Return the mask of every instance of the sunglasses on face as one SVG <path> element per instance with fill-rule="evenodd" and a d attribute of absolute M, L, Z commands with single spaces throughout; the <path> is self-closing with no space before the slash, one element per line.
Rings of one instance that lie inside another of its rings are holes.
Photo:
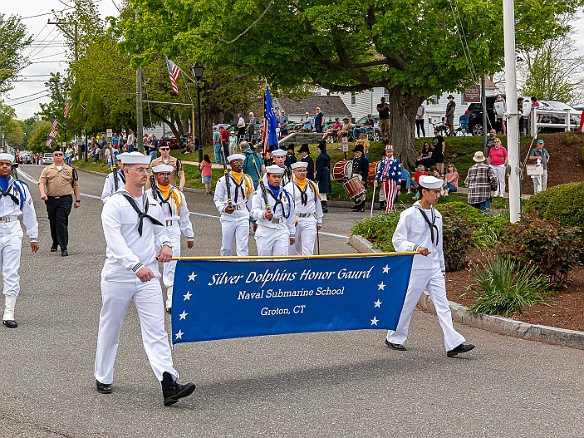
<path fill-rule="evenodd" d="M 61 153 L 54 153 L 54 156 L 62 156 L 65 154 Z"/>
<path fill-rule="evenodd" d="M 163 151 L 166 150 L 170 150 L 170 148 L 166 147 L 162 147 L 164 148 L 158 148 Z"/>

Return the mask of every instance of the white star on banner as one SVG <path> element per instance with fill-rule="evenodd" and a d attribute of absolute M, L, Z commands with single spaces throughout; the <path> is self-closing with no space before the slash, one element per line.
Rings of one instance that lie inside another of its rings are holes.
<path fill-rule="evenodd" d="M 375 302 L 374 303 L 374 307 L 376 308 L 380 308 L 380 307 L 382 303 L 379 299 Z"/>
<path fill-rule="evenodd" d="M 187 291 L 187 294 L 183 295 L 184 296 L 184 300 L 182 301 L 190 300 L 190 297 L 193 295 L 189 292 L 191 291 Z"/>
<path fill-rule="evenodd" d="M 186 317 L 188 314 L 184 309 L 183 312 L 178 316 L 180 317 L 179 320 L 183 320 L 184 318 L 186 321 Z"/>
<path fill-rule="evenodd" d="M 378 283 L 378 290 L 384 290 L 385 286 L 385 285 L 382 281 L 379 285 Z"/>
<path fill-rule="evenodd" d="M 371 320 L 369 321 L 371 321 L 371 325 L 373 325 L 377 326 L 377 323 L 380 321 L 374 316 L 375 317 Z"/>
<path fill-rule="evenodd" d="M 197 275 L 197 274 L 194 273 L 194 270 L 188 277 L 188 281 L 195 281 L 195 279 Z"/>
<path fill-rule="evenodd" d="M 383 266 L 383 273 L 386 274 L 384 273 L 389 273 L 390 267 L 387 265 L 386 264 L 384 268 Z"/>
<path fill-rule="evenodd" d="M 176 340 L 181 339 L 182 339 L 182 335 L 185 334 L 181 331 L 183 330 L 179 330 L 175 335 L 176 339 L 175 337 Z"/>

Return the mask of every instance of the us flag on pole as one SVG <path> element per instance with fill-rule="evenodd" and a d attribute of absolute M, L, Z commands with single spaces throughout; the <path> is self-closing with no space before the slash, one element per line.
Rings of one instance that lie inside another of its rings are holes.
<path fill-rule="evenodd" d="M 177 65 L 167 58 L 166 61 L 170 79 L 173 90 L 175 94 L 179 94 L 178 87 L 177 83 L 180 76 L 181 70 Z"/>
<path fill-rule="evenodd" d="M 50 137 L 47 137 L 46 142 L 46 146 L 49 147 L 51 146 L 52 140 Z"/>
<path fill-rule="evenodd" d="M 53 119 L 51 131 L 49 134 L 49 136 L 54 138 L 58 135 L 57 130 L 58 122 L 54 117 Z"/>

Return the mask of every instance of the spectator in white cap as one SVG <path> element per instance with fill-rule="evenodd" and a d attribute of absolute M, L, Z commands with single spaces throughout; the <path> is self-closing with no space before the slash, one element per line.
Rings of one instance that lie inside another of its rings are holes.
<path fill-rule="evenodd" d="M 223 256 L 229 256 L 233 255 L 233 246 L 235 241 L 237 256 L 248 256 L 249 217 L 250 218 L 248 203 L 250 197 L 254 190 L 253 181 L 249 175 L 242 173 L 245 155 L 241 154 L 233 154 L 227 157 L 231 170 L 218 180 L 215 190 L 214 197 L 214 202 L 216 207 L 221 215 L 222 237 L 222 241 L 220 253 Z"/>
<path fill-rule="evenodd" d="M 110 197 L 121 187 L 125 186 L 125 175 L 123 171 L 123 160 L 127 153 L 122 153 L 117 156 L 119 170 L 114 167 L 111 173 L 107 175 L 102 192 L 101 197 L 102 202 L 105 203 L 109 197 Z"/>
<path fill-rule="evenodd" d="M 412 314 L 425 288 L 427 290 L 434 305 L 444 337 L 444 343 L 448 358 L 474 349 L 474 345 L 465 343 L 465 338 L 454 329 L 450 310 L 445 289 L 445 268 L 443 246 L 442 216 L 434 207 L 440 196 L 443 180 L 430 176 L 420 176 L 421 199 L 415 202 L 413 206 L 402 212 L 397 226 L 393 236 L 392 242 L 396 251 L 405 252 L 416 251 L 420 253 L 415 255 L 405 300 L 396 330 L 388 332 L 385 342 L 387 346 L 394 350 L 401 351 L 406 351 L 405 343 Z"/>
<path fill-rule="evenodd" d="M 285 190 L 292 195 L 292 199 L 296 218 L 296 223 L 295 244 L 289 248 L 289 254 L 295 254 L 312 255 L 314 252 L 314 246 L 317 235 L 317 230 L 321 229 L 323 215 L 321 199 L 317 184 L 307 178 L 308 163 L 300 161 L 291 165 L 294 176 L 293 180 L 285 186 Z"/>
<path fill-rule="evenodd" d="M 3 280 L 3 291 L 5 302 L 3 317 L 3 325 L 8 328 L 17 328 L 17 323 L 14 316 L 16 300 L 20 291 L 20 278 L 19 273 L 23 234 L 19 219 L 21 215 L 30 241 L 31 250 L 36 253 L 39 247 L 37 240 L 38 236 L 38 225 L 33 202 L 28 186 L 24 182 L 14 179 L 11 175 L 12 167 L 15 157 L 6 153 L 0 153 L 0 254 L 0 258 Z"/>
<path fill-rule="evenodd" d="M 258 227 L 255 236 L 257 247 L 258 255 L 288 255 L 288 248 L 295 243 L 295 214 L 291 195 L 280 185 L 284 171 L 282 167 L 275 165 L 266 167 L 266 184 L 261 184 L 252 197 L 252 216 L 257 222 Z"/>
<path fill-rule="evenodd" d="M 106 259 L 101 277 L 102 306 L 99 324 L 94 373 L 97 391 L 102 394 L 111 394 L 114 374 L 114 366 L 122 323 L 129 303 L 133 300 L 140 321 L 143 345 L 155 376 L 161 383 L 164 405 L 168 406 L 189 395 L 195 390 L 195 384 L 180 385 L 177 381 L 178 373 L 173 366 L 172 356 L 164 321 L 164 307 L 161 286 L 159 280 L 158 262 L 167 263 L 172 259 L 172 245 L 164 225 L 165 219 L 161 206 L 143 191 L 148 177 L 150 157 L 138 152 L 127 153 L 124 159 L 124 172 L 127 180 L 123 190 L 118 190 L 104 205 L 101 216 L 106 244 Z"/>
<path fill-rule="evenodd" d="M 287 156 L 287 152 L 281 149 L 277 149 L 272 152 L 272 156 L 274 161 L 274 165 L 276 165 L 283 169 L 283 172 L 281 181 L 281 185 L 284 186 L 291 181 L 292 177 L 292 172 L 290 167 L 285 164 Z"/>
<path fill-rule="evenodd" d="M 176 187 L 170 184 L 170 179 L 174 170 L 174 166 L 162 164 L 152 168 L 156 184 L 149 189 L 147 194 L 156 200 L 161 207 L 164 215 L 167 232 L 172 248 L 172 253 L 173 257 L 180 257 L 181 253 L 181 232 L 187 239 L 187 248 L 192 249 L 194 245 L 194 234 L 186 199 L 183 193 Z M 173 260 L 163 265 L 163 283 L 167 290 L 166 310 L 170 312 L 172 307 L 173 286 L 177 260 Z"/>

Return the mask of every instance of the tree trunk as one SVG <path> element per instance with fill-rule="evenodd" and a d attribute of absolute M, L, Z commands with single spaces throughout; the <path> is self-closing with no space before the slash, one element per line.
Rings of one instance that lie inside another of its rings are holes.
<path fill-rule="evenodd" d="M 409 94 L 402 94 L 398 88 L 394 88 L 390 90 L 390 118 L 391 122 L 390 133 L 390 140 L 395 149 L 395 155 L 403 163 L 404 167 L 412 168 L 415 164 L 416 159 L 419 155 L 414 146 L 415 134 L 415 117 L 419 106 L 425 98 Z"/>

